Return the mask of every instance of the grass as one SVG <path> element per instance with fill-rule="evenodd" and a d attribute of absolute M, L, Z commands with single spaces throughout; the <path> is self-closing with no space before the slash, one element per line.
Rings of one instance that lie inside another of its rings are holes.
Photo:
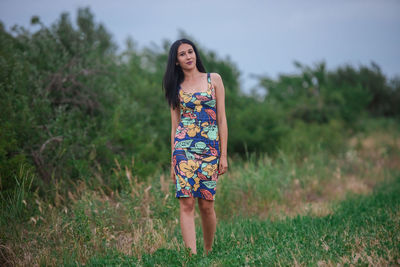
<path fill-rule="evenodd" d="M 372 195 L 354 195 L 337 205 L 333 214 L 321 217 L 306 215 L 274 221 L 268 219 L 262 220 L 258 218 L 243 218 L 234 221 L 219 223 L 215 239 L 214 252 L 207 257 L 201 255 L 201 249 L 198 256 L 188 258 L 183 251 L 161 249 L 150 255 L 143 255 L 139 265 L 148 266 L 182 265 L 191 266 L 204 265 L 225 266 L 262 265 L 266 266 L 277 265 L 290 266 L 294 265 L 327 266 L 352 264 L 359 265 L 385 266 L 389 265 L 400 264 L 400 194 L 400 175 L 392 181 L 386 182 L 375 189 Z"/>
<path fill-rule="evenodd" d="M 56 193 L 51 204 L 34 193 L 24 191 L 26 186 L 21 186 L 16 198 L 8 199 L 3 196 L 0 225 L 0 265 L 90 265 L 189 266 L 203 264 L 214 266 L 249 265 L 393 265 L 400 264 L 399 247 L 399 196 L 395 193 L 400 191 L 400 144 L 397 130 L 373 131 L 366 135 L 360 134 L 349 140 L 344 152 L 333 156 L 321 150 L 300 159 L 283 152 L 275 161 L 267 156 L 257 159 L 251 155 L 242 163 L 229 158 L 229 172 L 220 178 L 215 202 L 218 222 L 213 252 L 207 257 L 203 256 L 199 212 L 195 213 L 199 255 L 190 257 L 182 242 L 178 220 L 178 203 L 174 196 L 174 188 L 164 172 L 143 182 L 132 174 L 135 167 L 121 166 L 117 161 L 113 173 L 123 184 L 123 190 L 103 192 L 104 186 L 90 187 L 83 181 L 77 184 L 65 195 Z M 21 169 L 19 176 L 31 184 L 32 176 L 27 170 Z M 60 180 L 56 188 L 63 187 Z"/>

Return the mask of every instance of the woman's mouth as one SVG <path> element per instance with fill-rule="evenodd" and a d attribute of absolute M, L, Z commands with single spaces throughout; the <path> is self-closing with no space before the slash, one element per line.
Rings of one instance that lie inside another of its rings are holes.
<path fill-rule="evenodd" d="M 190 65 L 194 62 L 192 61 L 187 62 L 188 65 Z"/>

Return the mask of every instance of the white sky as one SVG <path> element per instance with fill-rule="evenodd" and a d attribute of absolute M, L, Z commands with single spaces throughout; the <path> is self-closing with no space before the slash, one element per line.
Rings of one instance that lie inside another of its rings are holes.
<path fill-rule="evenodd" d="M 172 41 L 178 38 L 178 29 L 184 30 L 188 34 L 202 47 L 215 51 L 221 59 L 229 56 L 237 65 L 242 74 L 241 78 L 245 92 L 254 84 L 255 80 L 250 78 L 250 74 L 265 74 L 275 79 L 279 73 L 288 74 L 298 72 L 293 64 L 294 59 L 310 67 L 324 59 L 329 70 L 348 63 L 356 67 L 361 64 L 370 66 L 371 61 L 375 61 L 389 78 L 400 74 L 400 1 L 394 0 L 311 0 L 295 1 L 282 0 L 276 1 L 244 0 L 204 0 L 200 1 L 164 0 L 137 1 L 119 0 L 110 1 L 100 0 L 70 0 L 66 1 L 48 0 L 0 0 L 0 19 L 5 25 L 7 29 L 16 24 L 20 25 L 32 30 L 37 29 L 29 25 L 32 15 L 38 15 L 44 24 L 49 25 L 57 20 L 62 12 L 68 12 L 74 22 L 78 7 L 89 6 L 97 22 L 101 22 L 113 36 L 119 47 L 124 48 L 124 42 L 129 35 L 141 47 L 153 44 L 161 46 L 164 39 Z"/>

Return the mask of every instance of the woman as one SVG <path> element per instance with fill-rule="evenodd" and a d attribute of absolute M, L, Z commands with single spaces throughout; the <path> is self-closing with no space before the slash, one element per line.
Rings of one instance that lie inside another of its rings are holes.
<path fill-rule="evenodd" d="M 206 73 L 205 69 L 200 58 L 195 45 L 187 39 L 181 39 L 174 42 L 170 49 L 166 70 L 163 81 L 163 86 L 166 98 L 169 104 L 171 113 L 171 178 L 176 186 L 176 195 L 180 203 L 180 224 L 185 246 L 191 249 L 191 254 L 197 254 L 194 217 L 195 203 L 197 197 L 201 217 L 205 251 L 207 255 L 211 251 L 216 229 L 216 216 L 214 208 L 215 195 L 218 176 L 224 174 L 227 170 L 227 142 L 228 132 L 225 111 L 225 91 L 221 76 L 217 73 Z"/>

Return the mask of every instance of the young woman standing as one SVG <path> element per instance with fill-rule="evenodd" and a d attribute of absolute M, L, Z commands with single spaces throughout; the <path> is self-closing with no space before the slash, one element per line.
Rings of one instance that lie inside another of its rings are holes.
<path fill-rule="evenodd" d="M 216 216 L 214 208 L 215 195 L 218 177 L 226 172 L 228 167 L 227 160 L 227 149 L 228 131 L 225 110 L 225 90 L 221 76 L 217 73 L 206 73 L 195 45 L 187 39 L 181 39 L 174 42 L 171 46 L 163 82 L 163 87 L 171 112 L 171 178 L 176 186 L 176 195 L 180 203 L 180 224 L 185 245 L 191 249 L 191 253 L 197 254 L 194 217 L 195 205 L 195 198 L 197 198 L 201 217 L 205 251 L 207 255 L 211 251 L 216 229 Z"/>

